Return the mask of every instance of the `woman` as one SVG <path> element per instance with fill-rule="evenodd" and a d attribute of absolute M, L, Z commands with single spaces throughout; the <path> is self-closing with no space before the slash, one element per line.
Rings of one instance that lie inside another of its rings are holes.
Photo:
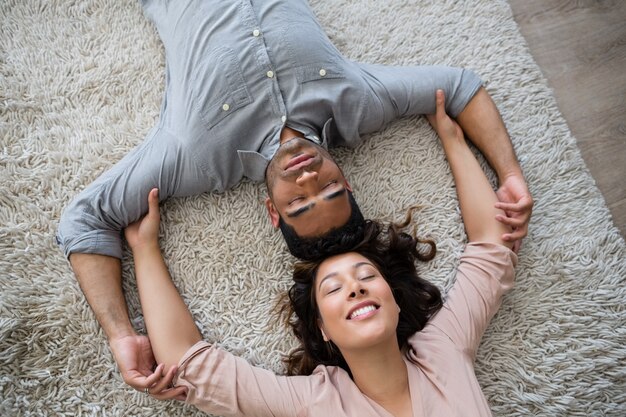
<path fill-rule="evenodd" d="M 298 317 L 290 316 L 295 333 L 304 345 L 287 359 L 290 371 L 297 373 L 313 371 L 311 375 L 282 376 L 251 366 L 247 362 L 201 340 L 201 336 L 188 310 L 174 286 L 161 256 L 158 241 L 159 214 L 156 189 L 149 194 L 149 215 L 126 229 L 126 236 L 134 255 L 139 293 L 150 340 L 159 366 L 154 373 L 157 380 L 166 368 L 170 370 L 148 391 L 159 397 L 172 380 L 176 386 L 168 395 L 177 394 L 204 411 L 219 415 L 270 416 L 419 416 L 490 415 L 489 408 L 474 375 L 473 364 L 478 343 L 489 321 L 498 309 L 502 295 L 512 286 L 516 256 L 510 249 L 512 244 L 501 239 L 510 230 L 495 219 L 500 210 L 494 208 L 497 198 L 475 158 L 466 144 L 460 127 L 445 114 L 443 92 L 437 91 L 437 114 L 428 118 L 440 137 L 453 173 L 469 243 L 461 259 L 456 282 L 443 307 L 437 289 L 416 277 L 414 260 L 432 258 L 434 248 L 422 255 L 417 250 L 418 241 L 391 227 L 387 241 L 379 238 L 380 227 L 375 223 L 369 223 L 369 239 L 355 251 L 331 257 L 317 264 L 302 266 L 295 274 L 296 282 L 289 295 Z"/>

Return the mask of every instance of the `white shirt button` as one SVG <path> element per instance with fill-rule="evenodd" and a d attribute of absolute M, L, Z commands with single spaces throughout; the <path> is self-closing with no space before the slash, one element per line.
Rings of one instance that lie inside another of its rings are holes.
<path fill-rule="evenodd" d="M 229 104 L 226 103 L 222 105 L 223 112 L 224 111 L 228 111 L 230 108 Z"/>
<path fill-rule="evenodd" d="M 287 117 L 283 115 L 281 118 L 282 122 L 285 123 L 287 119 Z"/>
<path fill-rule="evenodd" d="M 254 37 L 258 37 L 260 34 L 260 30 L 256 29 L 254 29 L 252 33 Z"/>
<path fill-rule="evenodd" d="M 266 74 L 268 78 L 273 78 L 274 76 L 274 75 L 273 71 L 270 70 L 269 72 L 268 70 Z"/>
<path fill-rule="evenodd" d="M 325 69 L 320 69 L 319 74 L 319 75 L 323 77 L 326 76 L 327 73 Z"/>

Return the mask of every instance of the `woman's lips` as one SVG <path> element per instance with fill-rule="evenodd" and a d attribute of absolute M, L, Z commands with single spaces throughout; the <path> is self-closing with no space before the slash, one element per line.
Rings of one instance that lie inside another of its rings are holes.
<path fill-rule="evenodd" d="M 309 155 L 305 154 L 300 155 L 292 158 L 285 167 L 285 171 L 292 171 L 300 169 L 312 163 L 313 157 Z"/>
<path fill-rule="evenodd" d="M 379 307 L 378 305 L 371 301 L 367 301 L 358 304 L 351 309 L 348 314 L 346 318 L 349 320 L 360 320 L 365 319 L 373 315 L 378 311 Z"/>

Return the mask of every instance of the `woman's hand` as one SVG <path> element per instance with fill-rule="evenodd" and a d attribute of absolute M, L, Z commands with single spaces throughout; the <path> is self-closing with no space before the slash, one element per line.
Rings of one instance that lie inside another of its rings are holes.
<path fill-rule="evenodd" d="M 437 90 L 436 95 L 436 115 L 427 115 L 427 119 L 439 136 L 442 142 L 445 143 L 453 140 L 462 141 L 464 142 L 464 135 L 462 129 L 458 123 L 448 116 L 445 110 L 445 96 L 443 90 Z"/>
<path fill-rule="evenodd" d="M 149 246 L 149 247 L 158 246 L 158 239 L 160 220 L 158 194 L 158 189 L 153 187 L 148 196 L 148 201 L 149 211 L 144 217 L 128 226 L 124 231 L 126 239 L 133 252 L 141 248 Z"/>

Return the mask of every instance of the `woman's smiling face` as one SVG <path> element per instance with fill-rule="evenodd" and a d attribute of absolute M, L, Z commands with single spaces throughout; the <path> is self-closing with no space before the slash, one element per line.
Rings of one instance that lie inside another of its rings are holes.
<path fill-rule="evenodd" d="M 315 280 L 315 296 L 320 316 L 319 325 L 325 338 L 333 341 L 342 352 L 363 349 L 396 340 L 396 330 L 400 312 L 388 283 L 374 264 L 365 257 L 357 253 L 352 252 L 327 258 L 318 269 Z"/>

